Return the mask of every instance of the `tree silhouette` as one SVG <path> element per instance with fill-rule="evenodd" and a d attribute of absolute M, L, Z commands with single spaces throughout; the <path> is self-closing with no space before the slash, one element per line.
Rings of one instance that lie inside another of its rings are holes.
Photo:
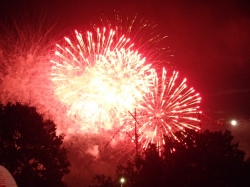
<path fill-rule="evenodd" d="M 99 175 L 101 174 L 97 175 L 96 175 L 93 180 L 94 181 L 99 184 L 92 186 L 89 187 L 111 187 L 116 186 L 114 182 L 112 181 L 111 177 L 108 177 L 104 175 Z"/>
<path fill-rule="evenodd" d="M 219 131 L 212 132 L 208 131 L 201 133 L 186 129 L 185 132 L 185 136 L 183 136 L 183 132 L 178 132 L 175 134 L 177 139 L 173 139 L 166 137 L 164 149 L 160 156 L 158 148 L 154 144 L 150 144 L 141 157 L 128 162 L 125 166 L 119 166 L 117 169 L 117 175 L 115 180 L 111 184 L 110 180 L 106 187 L 114 187 L 119 186 L 119 178 L 124 177 L 126 181 L 123 185 L 123 187 L 159 187 L 163 186 L 178 187 L 191 187 L 195 186 L 212 187 L 233 187 L 237 186 L 244 187 L 250 186 L 250 158 L 244 161 L 244 151 L 240 150 L 238 143 L 232 143 L 233 137 L 230 131 L 223 132 Z M 104 187 L 102 181 L 97 181 L 99 183 L 94 187 Z"/>
<path fill-rule="evenodd" d="M 68 168 L 70 164 L 67 157 L 67 150 L 62 147 L 63 139 L 63 135 L 57 136 L 55 130 L 56 130 L 54 122 L 48 120 L 44 121 L 42 116 L 38 114 L 34 108 L 19 104 L 13 105 L 9 104 L 5 106 L 1 106 L 0 111 L 0 164 L 6 167 L 13 175 L 19 187 L 26 186 L 24 187 L 55 186 L 59 187 L 65 185 L 62 180 L 62 177 L 69 172 Z"/>
<path fill-rule="evenodd" d="M 250 173 L 247 173 L 247 167 L 249 171 L 249 167 L 244 158 L 245 152 L 238 149 L 238 143 L 232 143 L 233 137 L 230 131 L 226 130 L 223 134 L 221 131 L 212 132 L 206 131 L 200 134 L 189 130 L 189 136 L 181 142 L 168 140 L 166 145 L 164 154 L 165 158 L 165 165 L 167 180 L 169 185 L 180 186 L 201 186 L 248 186 L 249 184 L 247 181 L 250 176 Z M 177 132 L 177 137 L 180 136 Z"/>

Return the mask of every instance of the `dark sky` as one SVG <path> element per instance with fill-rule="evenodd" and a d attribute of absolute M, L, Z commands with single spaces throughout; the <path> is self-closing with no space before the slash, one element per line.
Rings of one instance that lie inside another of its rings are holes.
<path fill-rule="evenodd" d="M 250 74 L 250 4 L 244 1 L 223 0 L 213 1 L 167 1 L 157 0 L 131 1 L 93 0 L 89 1 L 75 0 L 68 0 L 38 1 L 35 3 L 19 0 L 19 2 L 26 2 L 27 5 L 37 7 L 45 10 L 57 20 L 60 26 L 65 25 L 66 28 L 72 30 L 80 28 L 88 29 L 90 23 L 98 22 L 103 15 L 108 16 L 114 16 L 116 11 L 124 17 L 132 17 L 137 14 L 139 19 L 145 19 L 153 22 L 158 25 L 156 33 L 169 37 L 161 42 L 161 46 L 171 48 L 170 54 L 175 56 L 171 60 L 175 69 L 188 79 L 188 85 L 193 86 L 197 92 L 201 94 L 202 100 L 201 106 L 203 111 L 212 117 L 221 119 L 236 118 L 240 120 L 249 120 L 250 104 Z M 18 10 L 21 4 L 6 3 L 6 0 L 0 0 L 2 12 L 6 12 L 6 9 Z M 15 2 L 14 0 L 8 2 Z"/>
<path fill-rule="evenodd" d="M 157 32 L 162 35 L 166 35 L 169 37 L 160 44 L 164 47 L 169 47 L 174 56 L 171 60 L 175 69 L 179 71 L 181 75 L 187 78 L 187 84 L 194 87 L 196 91 L 200 93 L 202 97 L 201 109 L 207 115 L 216 120 L 229 124 L 229 120 L 233 118 L 243 122 L 236 128 L 242 128 L 242 132 L 248 137 L 247 141 L 250 142 L 250 126 L 249 122 L 250 118 L 250 21 L 250 4 L 246 1 L 226 0 L 204 1 L 166 1 L 160 0 L 126 1 L 105 1 L 97 0 L 85 1 L 55 0 L 54 3 L 47 4 L 70 28 L 74 29 L 99 20 L 102 15 L 109 16 L 114 16 L 114 11 L 118 11 L 124 17 L 132 17 L 136 14 L 141 18 L 154 22 L 158 25 Z M 214 124 L 207 127 L 211 129 L 218 129 L 217 124 Z M 236 137 L 242 137 L 238 130 L 235 134 Z"/>
<path fill-rule="evenodd" d="M 165 47 L 170 47 L 171 53 L 174 57 L 171 60 L 175 69 L 188 79 L 188 85 L 192 85 L 202 96 L 202 110 L 215 118 L 222 118 L 226 119 L 235 117 L 241 120 L 249 119 L 250 105 L 250 74 L 250 4 L 245 1 L 224 0 L 212 1 L 169 1 L 155 0 L 133 1 L 107 1 L 93 0 L 89 1 L 75 0 L 55 0 L 48 3 L 41 2 L 39 6 L 54 12 L 54 16 L 62 23 L 72 30 L 80 27 L 87 29 L 90 22 L 97 22 L 102 15 L 109 16 L 113 16 L 116 9 L 123 17 L 133 17 L 136 13 L 139 19 L 143 18 L 158 24 L 157 31 L 159 34 L 168 36 L 161 45 Z"/>
<path fill-rule="evenodd" d="M 160 44 L 166 47 L 170 47 L 171 52 L 174 56 L 171 60 L 175 69 L 179 71 L 181 75 L 187 78 L 187 84 L 195 88 L 195 90 L 201 94 L 202 99 L 201 108 L 204 113 L 212 118 L 227 124 L 232 117 L 242 122 L 237 127 L 221 126 L 215 123 L 207 125 L 204 121 L 204 127 L 212 129 L 218 129 L 229 128 L 235 136 L 237 141 L 241 142 L 243 147 L 250 156 L 250 66 L 250 3 L 246 1 L 234 0 L 199 1 L 161 0 L 122 0 L 61 0 L 52 0 L 50 1 L 42 1 L 37 3 L 38 7 L 46 9 L 51 14 L 58 19 L 58 24 L 65 24 L 69 28 L 73 30 L 80 27 L 87 28 L 90 22 L 96 22 L 102 15 L 113 16 L 115 10 L 125 17 L 132 17 L 136 14 L 140 17 L 158 24 L 157 32 L 162 35 L 166 35 L 169 37 Z M 5 1 L 0 0 L 0 5 L 2 12 L 6 12 L 6 9 L 13 9 L 14 5 Z M 19 9 L 17 5 L 14 9 Z"/>

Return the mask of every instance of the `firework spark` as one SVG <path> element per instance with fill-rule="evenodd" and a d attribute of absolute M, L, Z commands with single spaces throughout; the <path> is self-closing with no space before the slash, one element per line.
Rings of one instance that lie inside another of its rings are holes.
<path fill-rule="evenodd" d="M 127 27 L 122 26 L 106 25 L 116 29 L 97 29 L 93 32 L 87 32 L 83 35 L 76 31 L 74 39 L 65 38 L 65 43 L 58 45 L 56 53 L 51 58 L 51 47 L 54 43 L 46 33 L 42 34 L 36 30 L 32 31 L 28 30 L 23 33 L 18 28 L 16 33 L 23 37 L 17 37 L 16 45 L 17 51 L 13 50 L 9 37 L 4 36 L 2 40 L 9 50 L 14 54 L 9 58 L 0 52 L 1 71 L 0 75 L 1 103 L 18 102 L 35 106 L 38 111 L 55 122 L 59 133 L 74 134 L 80 132 L 85 134 L 96 132 L 102 136 L 114 135 L 115 125 L 122 125 L 128 115 L 128 111 L 132 112 L 136 107 L 137 113 L 139 139 L 145 147 L 149 142 L 163 144 L 163 135 L 174 136 L 175 131 L 181 130 L 186 127 L 196 129 L 198 122 L 196 115 L 199 100 L 199 96 L 186 88 L 185 82 L 178 84 L 177 73 L 173 75 L 172 79 L 168 78 L 164 69 L 160 79 L 151 66 L 155 67 L 161 60 L 158 50 L 158 42 L 163 39 L 154 32 L 145 32 L 149 28 L 155 27 L 150 22 L 134 22 L 138 19 L 133 19 L 132 22 L 128 22 Z M 131 138 L 121 132 L 121 136 L 117 137 L 116 142 Z M 126 123 L 123 130 L 132 134 L 133 127 Z M 42 43 L 44 37 L 50 41 L 46 45 Z M 30 48 L 23 48 L 28 40 Z M 124 24 L 124 18 L 117 21 Z M 132 37 L 132 43 L 126 36 Z M 38 45 L 42 48 L 37 51 Z M 26 36 L 29 31 L 33 33 Z M 168 58 L 164 58 L 165 63 Z"/>
<path fill-rule="evenodd" d="M 51 61 L 53 64 L 51 75 L 55 86 L 55 92 L 59 100 L 67 106 L 68 110 L 68 115 L 79 118 L 83 122 L 88 125 L 99 126 L 106 129 L 111 129 L 115 121 L 119 122 L 128 111 L 134 108 L 139 101 L 142 101 L 144 94 L 150 92 L 149 88 L 152 83 L 153 70 L 151 68 L 151 64 L 146 64 L 145 61 L 138 52 L 131 49 L 134 44 L 130 44 L 129 40 L 122 35 L 116 42 L 114 39 L 115 32 L 111 29 L 108 33 L 104 27 L 103 31 L 97 30 L 94 34 L 88 31 L 85 38 L 76 31 L 76 39 L 73 43 L 70 39 L 66 38 L 66 46 L 62 47 L 58 44 L 59 51 L 56 51 L 56 59 Z"/>
<path fill-rule="evenodd" d="M 178 72 L 174 71 L 170 79 L 167 75 L 165 68 L 163 67 L 162 76 L 160 80 L 155 72 L 153 87 L 150 93 L 146 94 L 145 102 L 139 105 L 137 111 L 137 117 L 136 115 L 138 134 L 139 136 L 138 141 L 141 142 L 143 148 L 147 147 L 148 143 L 154 143 L 160 146 L 165 143 L 164 140 L 164 136 L 170 136 L 175 138 L 177 137 L 173 134 L 177 131 L 182 131 L 188 128 L 196 130 L 200 129 L 198 125 L 199 123 L 198 115 L 197 114 L 199 106 L 198 105 L 201 99 L 198 93 L 195 93 L 193 88 L 188 88 L 186 84 L 186 79 L 179 83 L 177 78 L 178 76 Z M 130 132 L 134 134 L 134 125 L 124 127 L 126 128 L 122 131 Z M 134 114 L 132 118 L 135 118 Z"/>

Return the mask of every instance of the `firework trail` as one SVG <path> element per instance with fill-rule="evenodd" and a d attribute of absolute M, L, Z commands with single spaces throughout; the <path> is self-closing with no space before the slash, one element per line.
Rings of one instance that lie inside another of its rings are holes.
<path fill-rule="evenodd" d="M 132 41 L 134 41 L 134 48 L 141 54 L 146 57 L 148 61 L 152 63 L 154 67 L 160 64 L 164 63 L 164 67 L 165 66 L 171 67 L 171 57 L 173 56 L 171 50 L 163 44 L 160 43 L 164 41 L 169 37 L 158 34 L 157 29 L 158 25 L 145 19 L 139 19 L 136 15 L 132 19 L 119 15 L 119 12 L 116 12 L 114 22 L 109 22 L 113 17 L 108 18 L 102 17 L 97 25 L 103 25 L 103 27 L 107 27 L 115 30 L 117 38 L 122 35 L 129 36 Z M 99 28 L 94 23 L 93 28 Z"/>
<path fill-rule="evenodd" d="M 177 80 L 178 72 L 174 71 L 171 77 L 167 76 L 165 68 L 163 68 L 162 77 L 158 79 L 158 76 L 155 72 L 153 83 L 153 87 L 151 88 L 151 92 L 146 94 L 146 98 L 144 98 L 145 103 L 140 103 L 137 109 L 136 114 L 137 128 L 137 132 L 139 136 L 138 140 L 141 144 L 142 148 L 146 148 L 149 143 L 155 143 L 158 147 L 165 143 L 164 140 L 164 136 L 168 136 L 172 137 L 176 139 L 175 132 L 184 130 L 187 128 L 197 130 L 199 130 L 199 121 L 197 113 L 199 108 L 199 103 L 201 99 L 198 93 L 195 93 L 193 88 L 188 88 L 186 84 L 186 79 L 180 82 Z M 129 132 L 134 135 L 134 125 L 129 125 L 122 131 Z M 133 140 L 136 138 L 133 135 L 132 139 Z M 129 124 L 134 124 L 134 121 Z"/>
<path fill-rule="evenodd" d="M 134 108 L 138 101 L 142 99 L 144 94 L 148 92 L 148 84 L 151 84 L 151 66 L 148 59 L 154 59 L 152 63 L 157 63 L 157 53 L 158 49 L 155 44 L 164 39 L 152 31 L 155 25 L 146 20 L 122 18 L 121 16 L 116 16 L 114 25 L 109 21 L 102 19 L 102 22 L 109 28 L 100 31 L 95 25 L 92 25 L 95 31 L 84 33 L 83 37 L 79 32 L 75 36 L 72 41 L 65 37 L 65 43 L 61 42 L 56 48 L 55 41 L 62 37 L 57 34 L 62 31 L 54 25 L 51 19 L 47 20 L 44 14 L 39 15 L 30 13 L 12 20 L 8 23 L 1 25 L 0 42 L 0 97 L 2 105 L 8 102 L 14 103 L 18 102 L 36 107 L 37 111 L 53 121 L 57 124 L 57 131 L 64 134 L 79 132 L 98 132 L 99 128 L 111 129 L 115 123 L 119 125 L 125 112 Z M 136 46 L 126 38 L 127 36 L 132 37 L 136 42 Z M 147 65 L 144 57 L 147 56 Z M 57 50 L 56 57 L 53 53 Z M 52 58 L 53 63 L 49 62 Z"/>
<path fill-rule="evenodd" d="M 59 28 L 55 26 L 51 20 L 46 20 L 43 14 L 24 16 L 27 14 L 23 14 L 17 19 L 9 20 L 9 23 L 0 23 L 0 100 L 1 104 L 7 104 L 8 102 L 14 104 L 17 102 L 34 107 L 35 107 L 40 114 L 42 114 L 45 119 L 53 120 L 57 126 L 58 133 L 63 133 L 67 134 L 68 131 L 72 131 L 71 125 L 76 124 L 71 119 L 64 117 L 66 114 L 66 108 L 57 99 L 54 94 L 52 82 L 50 78 L 50 72 L 51 66 L 50 59 L 51 55 L 55 50 L 55 42 L 60 37 L 59 32 Z"/>
<path fill-rule="evenodd" d="M 18 15 L 16 22 L 5 28 L 4 32 L 0 31 L 0 100 L 1 104 L 18 102 L 36 107 L 37 111 L 47 119 L 53 120 L 57 126 L 57 132 L 66 134 L 64 143 L 70 151 L 72 160 L 76 168 L 82 171 L 83 163 L 95 156 L 100 160 L 96 166 L 101 169 L 100 164 L 103 160 L 112 156 L 116 160 L 127 155 L 133 156 L 135 145 L 130 141 L 134 139 L 133 119 L 127 112 L 137 110 L 138 132 L 140 141 L 145 147 L 149 142 L 162 144 L 163 134 L 172 135 L 176 131 L 187 126 L 196 130 L 196 120 L 190 120 L 196 112 L 189 112 L 185 109 L 194 109 L 199 103 L 192 103 L 198 95 L 188 100 L 188 96 L 194 96 L 185 89 L 176 93 L 174 97 L 170 98 L 178 86 L 177 79 L 173 81 L 177 84 L 170 87 L 169 80 L 165 75 L 160 79 L 153 69 L 164 59 L 164 64 L 169 60 L 160 56 L 162 48 L 158 45 L 163 38 L 153 31 L 154 25 L 144 20 L 140 20 L 136 18 L 131 21 L 117 17 L 118 25 L 111 25 L 104 24 L 108 29 L 96 29 L 92 32 L 87 32 L 82 35 L 77 31 L 72 39 L 65 38 L 57 47 L 54 36 L 61 32 L 61 29 L 48 28 L 47 24 L 40 18 L 29 20 L 31 16 L 24 17 L 21 23 Z M 120 128 L 125 130 L 119 132 L 113 139 L 114 133 Z M 123 123 L 128 118 L 132 123 Z M 181 109 L 175 109 L 178 102 Z M 176 98 L 181 95 L 186 99 Z M 130 36 L 132 42 L 126 37 Z M 184 103 L 189 106 L 184 108 Z M 179 89 L 183 88 L 179 84 Z"/>
<path fill-rule="evenodd" d="M 165 70 L 163 70 L 161 79 L 154 69 L 160 63 L 156 44 L 163 39 L 153 32 L 148 33 L 144 31 L 155 26 L 149 23 L 135 19 L 130 22 L 126 20 L 128 26 L 119 26 L 125 21 L 118 16 L 118 26 L 110 26 L 101 30 L 94 26 L 95 31 L 82 34 L 75 32 L 73 39 L 66 38 L 60 45 L 55 45 L 54 42 L 41 43 L 42 28 L 38 27 L 31 32 L 28 25 L 24 34 L 19 32 L 25 29 L 16 28 L 16 33 L 12 35 L 19 35 L 24 37 L 17 37 L 17 41 L 9 42 L 9 36 L 1 36 L 0 49 L 8 49 L 12 54 L 0 53 L 0 86 L 1 91 L 0 96 L 2 104 L 19 102 L 36 107 L 38 112 L 57 123 L 57 133 L 74 134 L 98 134 L 108 140 L 127 118 L 132 122 L 126 124 L 120 134 L 111 141 L 111 148 L 125 140 L 124 147 L 132 145 L 125 141 L 133 140 L 133 118 L 129 115 L 128 110 L 132 113 L 136 108 L 137 114 L 139 139 L 144 148 L 150 143 L 163 144 L 163 135 L 174 136 L 175 132 L 185 127 L 197 129 L 198 120 L 195 116 L 198 106 L 199 96 L 187 89 L 184 82 L 178 85 L 177 72 L 170 78 L 166 76 Z M 26 33 L 33 38 L 25 38 Z M 127 36 L 133 37 L 132 43 Z M 9 46 L 14 46 L 17 51 Z M 7 45 L 12 42 L 15 45 Z"/>
<path fill-rule="evenodd" d="M 153 70 L 151 68 L 151 64 L 146 64 L 145 61 L 138 52 L 131 49 L 133 45 L 129 43 L 129 40 L 122 36 L 116 41 L 114 40 L 115 32 L 111 29 L 108 33 L 105 28 L 101 32 L 98 28 L 95 33 L 87 32 L 86 38 L 76 31 L 76 38 L 73 42 L 69 39 L 65 38 L 66 44 L 62 47 L 57 44 L 58 50 L 55 52 L 56 58 L 50 61 L 53 63 L 51 75 L 54 85 L 55 93 L 60 101 L 65 104 L 68 110 L 68 115 L 79 120 L 79 123 L 98 128 L 111 129 L 113 128 L 114 123 L 121 123 L 128 110 L 135 108 L 137 103 L 142 101 L 144 94 L 150 92 L 149 88 L 152 83 Z"/>

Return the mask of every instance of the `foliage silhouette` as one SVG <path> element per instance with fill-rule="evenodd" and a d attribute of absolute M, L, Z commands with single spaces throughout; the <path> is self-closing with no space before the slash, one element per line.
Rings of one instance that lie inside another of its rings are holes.
<path fill-rule="evenodd" d="M 200 134 L 195 132 L 190 131 L 189 136 L 181 142 L 168 140 L 169 143 L 166 144 L 164 153 L 165 159 L 165 167 L 166 171 L 165 175 L 168 176 L 168 185 L 171 186 L 192 186 L 249 186 L 249 181 L 247 181 L 250 176 L 250 168 L 246 161 L 244 161 L 244 151 L 240 150 L 238 143 L 232 143 L 233 137 L 230 131 L 226 130 L 223 134 L 221 131 L 212 132 L 206 131 Z"/>
<path fill-rule="evenodd" d="M 65 185 L 61 178 L 66 174 L 69 173 L 69 169 L 70 163 L 67 157 L 67 150 L 62 147 L 63 139 L 63 135 L 56 136 L 55 125 L 53 122 L 48 120 L 44 121 L 42 116 L 38 114 L 34 108 L 16 103 L 16 105 L 9 104 L 0 108 L 0 164 L 6 167 L 13 175 L 19 187 L 26 186 L 24 187 L 43 186 L 55 186 L 59 187 Z"/>
<path fill-rule="evenodd" d="M 160 187 L 164 186 L 177 187 L 191 187 L 195 186 L 212 187 L 233 187 L 237 186 L 244 187 L 250 186 L 250 158 L 244 161 L 244 151 L 240 150 L 238 143 L 232 143 L 233 137 L 228 129 L 224 132 L 219 131 L 211 132 L 207 130 L 202 133 L 196 132 L 192 130 L 186 129 L 184 133 L 188 135 L 183 137 L 183 132 L 178 132 L 175 134 L 177 138 L 183 140 L 180 141 L 166 137 L 165 139 L 166 143 L 163 150 L 158 150 L 154 144 L 150 144 L 143 154 L 139 158 L 130 161 L 124 166 L 119 166 L 117 169 L 117 174 L 116 178 L 112 183 L 110 179 L 105 187 L 111 187 L 122 186 L 119 184 L 119 180 L 122 176 L 126 180 L 122 187 Z M 104 182 L 99 180 L 94 187 L 104 187 Z"/>

